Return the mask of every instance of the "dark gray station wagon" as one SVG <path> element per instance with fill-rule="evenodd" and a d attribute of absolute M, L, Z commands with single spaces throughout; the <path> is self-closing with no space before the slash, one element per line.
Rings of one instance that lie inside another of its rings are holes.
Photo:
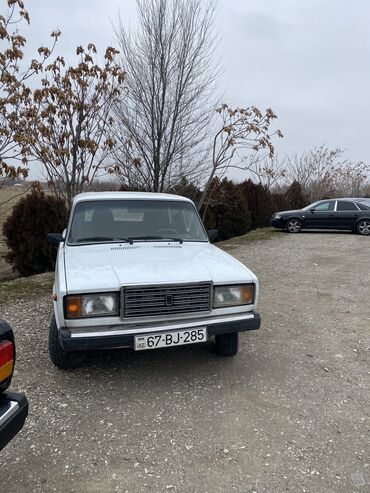
<path fill-rule="evenodd" d="M 370 235 L 370 199 L 333 199 L 319 201 L 299 210 L 282 211 L 274 214 L 271 219 L 271 225 L 276 228 L 284 229 L 291 233 L 297 233 L 304 229 L 324 229 L 349 230 L 364 235 Z"/>

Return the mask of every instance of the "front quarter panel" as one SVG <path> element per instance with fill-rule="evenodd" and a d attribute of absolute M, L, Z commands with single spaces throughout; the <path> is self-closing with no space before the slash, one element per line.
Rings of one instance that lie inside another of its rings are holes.
<path fill-rule="evenodd" d="M 253 305 L 248 305 L 248 311 L 256 308 L 258 304 L 259 296 L 259 282 L 257 276 L 244 264 L 233 256 L 226 252 L 214 246 L 213 247 L 231 260 L 240 267 L 240 274 L 237 279 L 235 278 L 228 278 L 228 281 L 218 282 L 217 281 L 213 284 L 216 286 L 218 285 L 229 284 L 254 283 L 256 287 L 255 288 L 255 296 Z M 245 311 L 245 306 L 241 307 L 236 307 L 231 309 L 237 311 Z M 219 309 L 215 309 L 213 311 L 215 312 Z M 230 309 L 225 310 L 230 311 Z M 227 272 L 227 265 L 226 270 Z"/>
<path fill-rule="evenodd" d="M 65 262 L 64 255 L 66 246 L 65 243 L 60 243 L 57 254 L 53 292 L 56 295 L 57 299 L 53 302 L 56 321 L 58 327 L 64 326 L 63 299 L 63 298 L 67 292 L 66 276 L 65 267 Z"/>

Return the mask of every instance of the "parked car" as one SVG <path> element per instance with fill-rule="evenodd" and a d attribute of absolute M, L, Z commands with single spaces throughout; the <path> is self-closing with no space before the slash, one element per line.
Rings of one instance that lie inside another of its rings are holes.
<path fill-rule="evenodd" d="M 7 322 L 0 320 L 0 450 L 2 450 L 15 435 L 22 429 L 28 413 L 28 403 L 24 394 L 11 392 L 7 390 L 10 385 L 13 373 L 15 358 L 15 344 L 13 331 Z"/>
<path fill-rule="evenodd" d="M 284 211 L 274 214 L 271 219 L 271 225 L 276 228 L 284 229 L 291 233 L 297 233 L 304 229 L 323 229 L 350 230 L 358 233 L 362 235 L 370 235 L 370 203 L 363 199 L 333 199 L 319 201 L 299 210 Z"/>
<path fill-rule="evenodd" d="M 49 332 L 49 351 L 52 362 L 59 368 L 77 367 L 81 364 L 87 350 L 103 348 L 129 347 L 137 351 L 164 347 L 206 342 L 211 336 L 215 336 L 216 353 L 227 356 L 236 355 L 238 348 L 238 332 L 260 328 L 260 316 L 255 310 L 257 304 L 259 287 L 257 277 L 245 266 L 233 257 L 211 244 L 195 207 L 189 199 L 169 194 L 121 192 L 80 193 L 74 199 L 67 229 L 61 234 L 48 234 L 49 241 L 59 243 L 53 292 L 54 310 Z"/>

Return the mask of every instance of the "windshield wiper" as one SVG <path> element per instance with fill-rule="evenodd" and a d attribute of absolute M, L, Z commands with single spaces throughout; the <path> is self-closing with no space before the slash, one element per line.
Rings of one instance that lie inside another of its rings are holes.
<path fill-rule="evenodd" d="M 162 240 L 171 240 L 169 241 L 179 242 L 181 244 L 183 243 L 183 239 L 174 237 L 161 237 Z"/>
<path fill-rule="evenodd" d="M 128 240 L 135 241 L 141 241 L 158 240 L 163 238 L 161 236 L 147 235 L 145 236 L 137 236 L 129 237 Z"/>
<path fill-rule="evenodd" d="M 131 240 L 128 238 L 115 237 L 99 236 L 94 236 L 90 237 L 86 237 L 77 239 L 76 242 L 80 242 L 99 241 L 121 241 L 128 242 L 132 244 L 132 240 Z"/>
<path fill-rule="evenodd" d="M 165 237 L 152 235 L 148 235 L 146 236 L 140 236 L 130 237 L 126 239 L 129 241 L 142 241 L 161 240 L 167 240 L 180 242 L 182 245 L 183 241 L 181 238 Z"/>

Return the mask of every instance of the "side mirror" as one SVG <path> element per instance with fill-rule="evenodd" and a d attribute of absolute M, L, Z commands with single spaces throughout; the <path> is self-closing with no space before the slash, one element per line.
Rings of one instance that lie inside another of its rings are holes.
<path fill-rule="evenodd" d="M 311 213 L 315 212 L 315 208 L 313 208 L 311 209 L 310 210 Z"/>
<path fill-rule="evenodd" d="M 62 235 L 62 236 L 65 241 L 66 237 L 67 229 L 64 229 Z"/>
<path fill-rule="evenodd" d="M 212 229 L 207 231 L 208 239 L 209 237 L 210 242 L 213 242 L 217 240 L 219 234 L 219 230 L 215 229 Z"/>
<path fill-rule="evenodd" d="M 47 234 L 47 240 L 49 244 L 58 244 L 65 241 L 64 240 L 63 235 L 59 233 L 51 233 Z"/>

